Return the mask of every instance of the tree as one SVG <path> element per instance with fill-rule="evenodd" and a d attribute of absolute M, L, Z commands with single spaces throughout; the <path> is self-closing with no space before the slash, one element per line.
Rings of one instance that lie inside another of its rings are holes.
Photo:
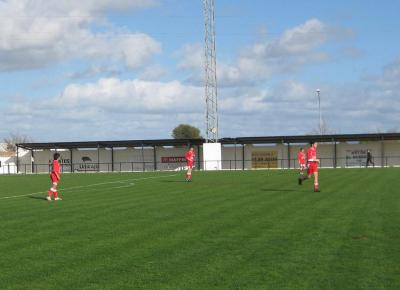
<path fill-rule="evenodd" d="M 5 143 L 5 147 L 6 151 L 15 153 L 17 150 L 16 144 L 21 143 L 27 143 L 32 142 L 32 138 L 28 137 L 30 136 L 15 134 L 11 133 L 9 137 L 4 138 L 3 141 Z"/>
<path fill-rule="evenodd" d="M 197 128 L 187 124 L 181 124 L 179 125 L 173 129 L 172 133 L 172 137 L 175 139 L 201 139 L 202 137 L 200 134 L 200 129 Z"/>
<path fill-rule="evenodd" d="M 315 135 L 326 135 L 337 134 L 337 131 L 330 127 L 324 119 L 322 119 L 321 128 L 316 128 L 311 131 L 310 134 Z M 320 130 L 321 129 L 321 133 Z"/>

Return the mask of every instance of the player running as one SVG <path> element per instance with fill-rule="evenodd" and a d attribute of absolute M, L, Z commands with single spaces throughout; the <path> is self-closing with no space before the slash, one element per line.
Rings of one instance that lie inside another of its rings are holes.
<path fill-rule="evenodd" d="M 62 200 L 58 195 L 57 186 L 60 180 L 61 171 L 60 169 L 60 165 L 58 159 L 60 158 L 60 154 L 58 153 L 53 154 L 52 171 L 50 177 L 52 183 L 52 187 L 49 189 L 47 199 L 49 201 L 53 200 L 52 199 L 53 194 L 54 196 L 54 200 L 57 201 Z"/>
<path fill-rule="evenodd" d="M 373 161 L 372 155 L 370 150 L 367 150 L 367 156 L 366 167 L 368 167 L 370 163 L 371 164 L 372 164 L 374 168 L 375 165 Z"/>
<path fill-rule="evenodd" d="M 185 156 L 186 162 L 187 160 L 187 165 L 188 169 L 186 175 L 186 181 L 192 181 L 192 169 L 194 165 L 194 160 L 195 156 L 194 149 L 191 145 L 190 150 L 186 152 Z"/>
<path fill-rule="evenodd" d="M 297 158 L 300 170 L 300 177 L 302 177 L 304 176 L 304 172 L 306 169 L 307 168 L 306 163 L 306 156 L 305 152 L 303 148 L 300 148 L 298 154 L 297 153 Z M 301 180 L 299 177 L 299 185 L 301 181 Z"/>
<path fill-rule="evenodd" d="M 314 192 L 320 192 L 319 188 L 318 177 L 318 166 L 320 162 L 320 161 L 317 157 L 317 149 L 318 143 L 316 142 L 310 142 L 310 147 L 307 151 L 307 157 L 308 165 L 307 176 L 299 177 L 299 184 L 301 185 L 303 181 L 307 180 L 307 179 L 311 178 L 311 175 L 314 175 Z"/>

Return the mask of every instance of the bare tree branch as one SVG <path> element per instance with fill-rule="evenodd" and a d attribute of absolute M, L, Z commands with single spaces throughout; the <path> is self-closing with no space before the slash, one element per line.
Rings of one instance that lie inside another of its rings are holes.
<path fill-rule="evenodd" d="M 310 134 L 315 135 L 328 135 L 337 134 L 338 132 L 329 126 L 325 120 L 324 119 L 322 120 L 321 133 L 319 127 L 313 129 L 310 133 Z"/>
<path fill-rule="evenodd" d="M 23 135 L 11 133 L 9 137 L 7 137 L 3 138 L 3 142 L 5 143 L 5 148 L 7 152 L 14 152 L 14 154 L 17 150 L 16 144 L 21 143 L 27 143 L 32 142 L 32 138 L 26 135 Z"/>

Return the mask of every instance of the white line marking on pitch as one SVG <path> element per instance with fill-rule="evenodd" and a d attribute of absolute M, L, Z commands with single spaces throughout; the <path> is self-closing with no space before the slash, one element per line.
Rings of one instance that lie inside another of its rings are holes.
<path fill-rule="evenodd" d="M 61 192 L 68 191 L 80 188 L 85 188 L 89 187 L 102 185 L 116 183 L 122 183 L 130 181 L 136 181 L 152 179 L 158 179 L 163 178 L 176 176 L 178 174 L 174 174 L 172 175 L 156 176 L 152 177 L 148 177 L 131 179 L 122 180 L 116 181 L 99 183 L 73 187 L 62 189 Z M 19 195 L 4 197 L 0 197 L 0 201 L 2 199 L 10 199 L 23 197 L 30 196 L 38 194 L 42 194 L 46 191 L 42 191 L 40 192 L 31 193 L 27 194 Z M 122 186 L 114 187 L 109 188 L 111 189 L 129 187 L 134 185 L 134 183 L 130 183 L 130 184 Z"/>
<path fill-rule="evenodd" d="M 84 188 L 94 186 L 109 184 L 116 183 L 120 183 L 132 181 L 144 180 L 151 179 L 155 179 L 169 177 L 175 176 L 178 174 L 172 174 L 174 175 L 170 175 L 158 176 L 148 177 L 132 179 L 119 180 L 117 181 L 107 182 L 92 184 L 80 186 L 76 186 L 64 189 L 63 190 L 63 191 L 67 190 L 71 190 L 80 188 Z"/>
<path fill-rule="evenodd" d="M 112 189 L 125 188 L 130 187 L 136 185 L 133 183 L 132 183 L 125 185 L 116 187 L 112 187 Z"/>

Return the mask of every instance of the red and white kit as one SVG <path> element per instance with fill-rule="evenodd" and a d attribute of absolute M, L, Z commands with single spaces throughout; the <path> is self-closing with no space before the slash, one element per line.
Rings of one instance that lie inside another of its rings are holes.
<path fill-rule="evenodd" d="M 194 151 L 192 151 L 190 150 L 186 152 L 185 157 L 185 158 L 187 162 L 187 166 L 191 169 L 192 169 L 194 165 L 194 161 L 195 155 Z"/>
<path fill-rule="evenodd" d="M 297 156 L 297 159 L 301 170 L 307 169 L 306 168 L 306 156 L 305 152 L 302 152 L 300 151 Z"/>
<path fill-rule="evenodd" d="M 50 178 L 52 183 L 52 187 L 49 189 L 48 193 L 47 200 L 51 201 L 52 196 L 54 195 L 55 200 L 62 200 L 58 196 L 57 186 L 60 180 L 61 169 L 60 164 L 58 160 L 53 160 L 52 165 L 52 172 L 51 170 Z"/>
<path fill-rule="evenodd" d="M 312 147 L 307 150 L 308 172 L 308 175 L 310 175 L 316 172 L 318 172 L 318 162 L 316 161 L 317 159 L 317 152 L 315 148 L 313 147 Z"/>
<path fill-rule="evenodd" d="M 60 165 L 58 160 L 53 160 L 52 167 L 52 171 L 50 175 L 50 176 L 52 183 L 58 183 L 60 180 L 60 174 L 61 170 L 60 169 Z"/>

